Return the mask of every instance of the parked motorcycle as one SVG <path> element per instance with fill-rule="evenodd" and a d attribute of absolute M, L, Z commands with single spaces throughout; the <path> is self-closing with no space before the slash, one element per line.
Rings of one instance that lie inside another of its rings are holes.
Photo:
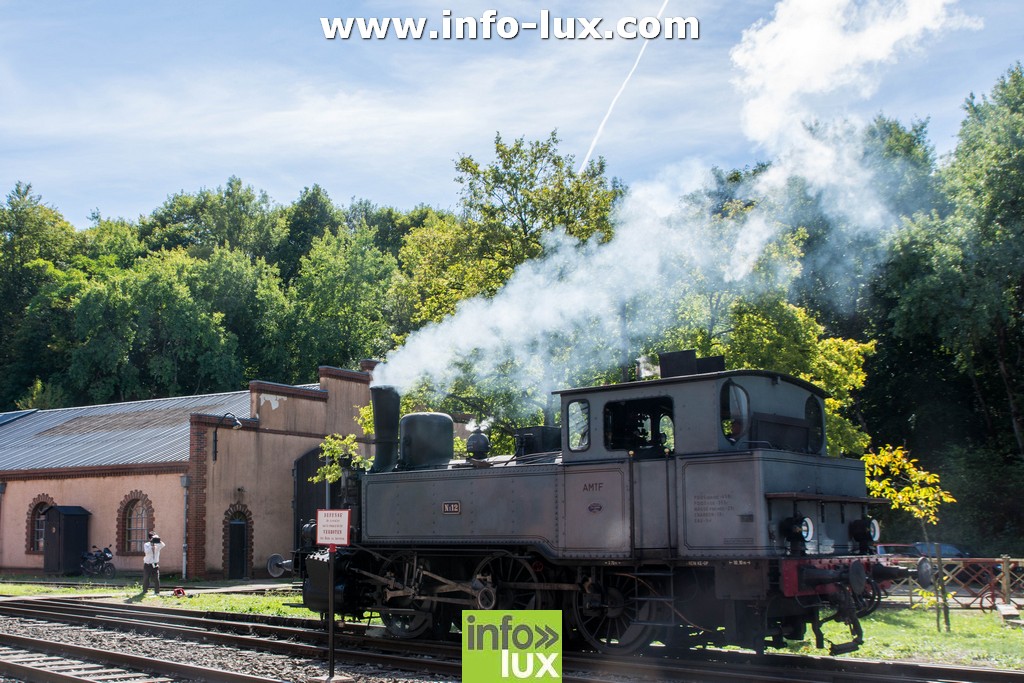
<path fill-rule="evenodd" d="M 83 553 L 82 556 L 81 569 L 82 573 L 88 576 L 102 576 L 107 579 L 113 579 L 116 575 L 116 568 L 112 563 L 113 555 L 112 551 L 107 547 L 99 549 L 94 545 L 92 551 Z"/>

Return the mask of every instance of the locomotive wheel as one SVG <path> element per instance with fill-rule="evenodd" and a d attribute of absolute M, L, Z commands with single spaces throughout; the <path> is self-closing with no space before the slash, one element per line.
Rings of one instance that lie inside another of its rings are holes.
<path fill-rule="evenodd" d="M 649 644 L 654 638 L 654 627 L 639 622 L 651 621 L 654 610 L 651 602 L 643 600 L 650 592 L 637 577 L 625 573 L 602 570 L 595 574 L 592 590 L 579 592 L 574 603 L 574 616 L 577 629 L 589 644 L 601 653 L 616 654 L 631 653 Z"/>
<path fill-rule="evenodd" d="M 382 602 L 385 607 L 400 610 L 414 610 L 410 612 L 396 613 L 382 612 L 380 616 L 387 631 L 396 638 L 409 639 L 419 637 L 429 630 L 433 623 L 433 611 L 435 604 L 433 600 L 408 596 L 398 596 Z M 380 572 L 382 576 L 392 576 L 394 584 L 399 587 L 407 587 L 407 583 L 412 581 L 416 570 L 414 553 L 408 552 L 399 552 L 387 559 L 382 566 Z"/>
<path fill-rule="evenodd" d="M 857 617 L 863 617 L 868 616 L 876 610 L 880 604 L 883 596 L 881 588 L 874 579 L 869 578 L 866 583 L 864 592 L 862 594 L 853 596 L 857 610 Z"/>
<path fill-rule="evenodd" d="M 484 609 L 523 610 L 541 608 L 541 591 L 536 587 L 538 580 L 536 573 L 526 560 L 515 557 L 508 553 L 502 552 L 487 557 L 477 566 L 474 576 L 484 581 L 488 584 L 479 597 L 479 608 Z"/>

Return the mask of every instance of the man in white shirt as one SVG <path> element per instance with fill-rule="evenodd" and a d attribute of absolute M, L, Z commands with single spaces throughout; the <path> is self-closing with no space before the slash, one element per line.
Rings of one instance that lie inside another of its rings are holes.
<path fill-rule="evenodd" d="M 154 587 L 154 594 L 159 594 L 160 586 L 159 563 L 160 551 L 166 544 L 161 541 L 159 536 L 154 532 L 150 534 L 150 540 L 144 544 L 144 550 L 145 554 L 144 559 L 143 571 L 142 594 L 146 593 L 151 583 Z"/>

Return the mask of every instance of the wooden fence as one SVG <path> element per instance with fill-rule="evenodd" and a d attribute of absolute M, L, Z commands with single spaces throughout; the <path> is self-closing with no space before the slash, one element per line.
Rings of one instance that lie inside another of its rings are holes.
<path fill-rule="evenodd" d="M 928 590 L 935 594 L 941 578 L 950 607 L 993 609 L 1000 603 L 1024 607 L 1024 559 L 1016 559 L 1005 556 L 1000 558 L 962 558 L 941 560 L 941 577 L 937 569 L 939 562 L 934 558 L 926 558 L 931 563 L 934 585 Z M 894 582 L 885 591 L 889 600 L 907 600 L 912 605 L 925 599 L 918 591 L 922 588 L 914 577 Z M 898 565 L 914 569 L 924 558 L 893 558 Z"/>

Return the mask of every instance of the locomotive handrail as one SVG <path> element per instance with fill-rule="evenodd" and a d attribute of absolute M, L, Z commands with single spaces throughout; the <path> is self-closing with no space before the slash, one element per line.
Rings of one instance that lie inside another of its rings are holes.
<path fill-rule="evenodd" d="M 773 492 L 771 493 L 765 493 L 765 498 L 771 500 L 794 500 L 826 502 L 847 503 L 862 503 L 875 504 L 886 502 L 886 499 L 870 497 L 835 495 L 822 494 L 809 492 Z"/>

